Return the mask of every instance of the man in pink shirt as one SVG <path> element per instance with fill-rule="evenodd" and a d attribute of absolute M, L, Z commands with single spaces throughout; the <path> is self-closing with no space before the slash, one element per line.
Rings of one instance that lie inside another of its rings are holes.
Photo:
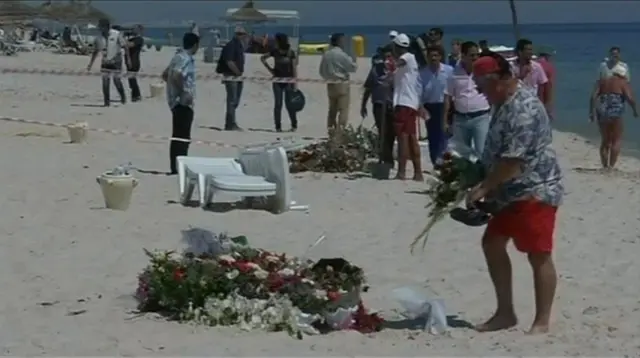
<path fill-rule="evenodd" d="M 469 41 L 461 44 L 461 59 L 454 69 L 453 74 L 449 79 L 445 91 L 445 104 L 444 113 L 448 113 L 453 107 L 452 140 L 458 152 L 474 149 L 476 156 L 480 157 L 484 149 L 485 142 L 491 119 L 490 112 L 490 106 L 485 96 L 479 93 L 472 74 L 473 62 L 478 58 L 480 49 L 476 43 Z M 447 119 L 442 117 L 443 125 L 447 129 Z M 468 153 L 459 153 L 463 155 Z"/>
<path fill-rule="evenodd" d="M 551 61 L 551 56 L 553 51 L 551 49 L 541 48 L 538 52 L 538 58 L 537 62 L 540 64 L 543 69 L 548 80 L 548 85 L 543 87 L 543 91 L 542 98 L 547 98 L 549 101 L 549 103 L 553 103 L 554 96 L 554 92 L 556 73 L 555 68 Z M 547 108 L 551 108 L 550 104 Z"/>
<path fill-rule="evenodd" d="M 527 39 L 519 39 L 516 45 L 516 50 L 517 58 L 512 64 L 512 69 L 514 76 L 524 83 L 528 87 L 537 92 L 539 98 L 543 103 L 549 113 L 551 108 L 551 102 L 548 96 L 551 93 L 547 89 L 550 84 L 543 68 L 538 62 L 532 61 L 533 55 L 533 43 Z"/>

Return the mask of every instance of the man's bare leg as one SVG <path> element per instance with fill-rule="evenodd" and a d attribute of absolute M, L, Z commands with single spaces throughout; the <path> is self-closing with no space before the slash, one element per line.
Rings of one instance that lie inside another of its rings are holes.
<path fill-rule="evenodd" d="M 424 179 L 422 171 L 421 162 L 421 156 L 419 144 L 417 135 L 408 135 L 408 145 L 410 153 L 412 164 L 413 164 L 414 172 L 413 180 L 422 182 Z"/>
<path fill-rule="evenodd" d="M 548 333 L 549 328 L 549 324 L 552 306 L 555 294 L 557 280 L 557 276 L 554 264 L 550 253 L 531 253 L 528 257 L 533 270 L 535 296 L 536 312 L 533 324 L 528 332 L 530 334 Z"/>
<path fill-rule="evenodd" d="M 406 179 L 406 167 L 410 151 L 409 142 L 409 135 L 402 133 L 398 133 L 398 171 L 395 179 L 404 180 Z"/>
<path fill-rule="evenodd" d="M 619 118 L 615 118 L 617 119 L 612 120 L 610 131 L 610 144 L 609 159 L 608 163 L 610 169 L 613 169 L 618 159 L 621 149 L 622 125 L 622 120 Z"/>
<path fill-rule="evenodd" d="M 513 304 L 512 279 L 512 269 L 510 260 L 506 248 L 509 238 L 504 237 L 488 236 L 486 232 L 482 240 L 482 245 L 490 276 L 494 286 L 497 300 L 497 309 L 494 315 L 485 323 L 476 326 L 476 330 L 483 332 L 494 331 L 511 328 L 517 324 L 517 318 L 514 311 Z"/>

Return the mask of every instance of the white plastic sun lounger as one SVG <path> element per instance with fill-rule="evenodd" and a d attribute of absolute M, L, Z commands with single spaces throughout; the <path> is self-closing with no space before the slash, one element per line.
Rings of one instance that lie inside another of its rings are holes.
<path fill-rule="evenodd" d="M 257 156 L 268 149 L 275 148 L 281 146 L 287 151 L 297 150 L 306 144 L 290 142 L 282 144 L 275 143 L 269 144 L 262 144 L 245 147 L 240 150 L 238 159 L 234 158 L 214 157 L 193 157 L 181 156 L 177 158 L 178 170 L 179 193 L 180 201 L 183 205 L 187 203 L 191 200 L 196 185 L 198 186 L 200 203 L 202 206 L 205 198 L 204 194 L 207 183 L 208 177 L 226 175 L 226 176 L 243 175 L 260 175 L 263 171 L 252 172 L 250 158 Z"/>
<path fill-rule="evenodd" d="M 200 204 L 204 207 L 212 202 L 215 194 L 223 193 L 236 195 L 244 197 L 258 197 L 265 196 L 269 198 L 271 209 L 278 214 L 292 209 L 291 190 L 291 181 L 288 160 L 286 152 L 283 147 L 263 151 L 258 155 L 251 157 L 246 157 L 242 167 L 247 167 L 252 174 L 260 174 L 260 177 L 253 175 L 211 176 L 206 183 L 204 201 Z M 307 210 L 306 206 L 294 209 Z"/>

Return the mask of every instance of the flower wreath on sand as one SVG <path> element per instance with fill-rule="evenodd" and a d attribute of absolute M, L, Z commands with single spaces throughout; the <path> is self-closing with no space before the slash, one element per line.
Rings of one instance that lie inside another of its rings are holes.
<path fill-rule="evenodd" d="M 359 293 L 368 291 L 362 269 L 341 258 L 322 259 L 315 262 L 251 247 L 244 236 L 233 238 L 220 235 L 215 238 L 218 249 L 207 252 L 178 254 L 171 252 L 146 252 L 151 262 L 138 277 L 139 284 L 136 294 L 140 311 L 161 313 L 171 318 L 214 326 L 237 326 L 245 330 L 260 329 L 271 331 L 285 331 L 301 340 L 303 333 L 310 334 L 324 333 L 332 330 L 351 329 L 366 333 L 381 330 L 382 320 L 377 314 L 367 312 Z"/>

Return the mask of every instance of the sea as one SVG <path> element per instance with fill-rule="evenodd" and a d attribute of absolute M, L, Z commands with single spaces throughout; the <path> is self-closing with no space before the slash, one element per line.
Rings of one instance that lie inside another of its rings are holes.
<path fill-rule="evenodd" d="M 629 65 L 634 92 L 640 96 L 640 88 L 634 78 L 640 78 L 640 48 L 637 41 L 640 30 L 640 23 L 592 24 L 526 24 L 519 27 L 521 37 L 532 40 L 534 44 L 552 47 L 556 53 L 553 59 L 557 73 L 555 96 L 555 119 L 553 124 L 557 130 L 573 132 L 598 142 L 599 136 L 596 123 L 589 123 L 589 97 L 595 81 L 598 76 L 598 68 L 612 46 L 617 46 L 621 48 L 622 59 Z M 379 45 L 386 43 L 389 30 L 396 30 L 402 33 L 417 34 L 428 30 L 431 26 L 398 26 L 327 26 L 299 27 L 300 43 L 327 42 L 330 33 L 341 32 L 349 36 L 364 36 L 367 54 L 372 54 Z M 449 44 L 454 39 L 478 41 L 484 38 L 491 45 L 515 46 L 515 38 L 512 25 L 439 25 L 445 31 L 445 43 Z M 634 119 L 628 107 L 625 117 L 624 148 L 625 154 L 640 157 L 640 120 Z M 145 36 L 158 39 L 166 39 L 168 33 L 172 33 L 175 39 L 180 39 L 183 32 L 188 29 L 172 28 L 145 28 Z M 250 29 L 257 34 L 282 32 L 292 35 L 293 26 L 262 26 Z M 207 41 L 207 29 L 200 28 L 200 32 L 203 36 L 203 43 Z M 221 33 L 225 34 L 225 29 L 221 27 Z"/>

